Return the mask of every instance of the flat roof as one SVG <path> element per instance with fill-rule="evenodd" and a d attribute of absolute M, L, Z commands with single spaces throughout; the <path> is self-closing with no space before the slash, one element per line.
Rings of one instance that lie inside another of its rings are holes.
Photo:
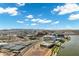
<path fill-rule="evenodd" d="M 20 44 L 14 44 L 10 43 L 10 44 L 3 45 L 2 44 L 0 48 L 5 49 L 13 50 L 14 52 L 14 50 L 17 51 L 21 50 L 22 49 L 27 46 L 28 48 L 29 43 L 28 45 Z"/>

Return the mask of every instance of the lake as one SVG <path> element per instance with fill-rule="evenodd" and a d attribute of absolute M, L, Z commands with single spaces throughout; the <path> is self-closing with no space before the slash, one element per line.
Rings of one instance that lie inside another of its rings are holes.
<path fill-rule="evenodd" d="M 79 56 L 79 35 L 71 35 L 70 38 L 71 36 L 71 40 L 67 42 L 64 43 L 61 48 L 59 52 L 58 51 L 58 56 Z M 62 48 L 63 47 L 65 48 Z"/>

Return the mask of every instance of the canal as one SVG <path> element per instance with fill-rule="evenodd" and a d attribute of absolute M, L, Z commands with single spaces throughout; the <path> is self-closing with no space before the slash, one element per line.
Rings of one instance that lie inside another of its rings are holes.
<path fill-rule="evenodd" d="M 73 35 L 69 36 L 71 37 L 70 41 L 65 42 L 62 46 L 59 52 L 58 51 L 58 56 L 79 56 L 79 35 Z"/>

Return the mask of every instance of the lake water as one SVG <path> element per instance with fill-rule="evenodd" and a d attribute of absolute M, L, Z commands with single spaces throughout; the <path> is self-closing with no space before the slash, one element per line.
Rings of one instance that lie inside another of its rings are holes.
<path fill-rule="evenodd" d="M 59 50 L 58 56 L 79 56 L 79 35 L 71 35 L 70 38 L 71 36 L 71 40 L 67 42 L 66 42 L 62 45 L 64 48 L 61 47 L 60 52 Z"/>

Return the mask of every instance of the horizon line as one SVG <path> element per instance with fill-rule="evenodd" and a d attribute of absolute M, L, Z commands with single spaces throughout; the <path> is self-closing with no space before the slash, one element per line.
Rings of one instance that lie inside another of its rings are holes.
<path fill-rule="evenodd" d="M 79 29 L 47 29 L 35 28 L 7 28 L 5 29 L 0 29 L 1 30 L 11 30 L 22 29 L 28 29 L 39 30 L 79 30 Z"/>

